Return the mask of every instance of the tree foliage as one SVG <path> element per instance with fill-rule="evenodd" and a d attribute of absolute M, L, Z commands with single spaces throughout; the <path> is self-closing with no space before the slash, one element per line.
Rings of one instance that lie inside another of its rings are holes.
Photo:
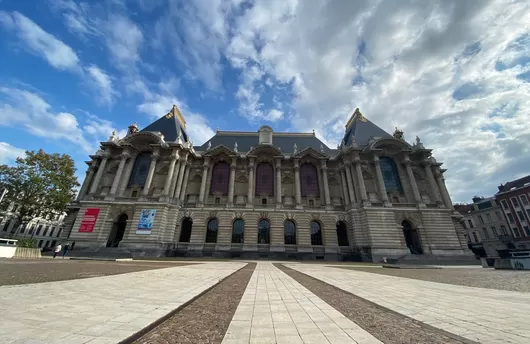
<path fill-rule="evenodd" d="M 65 154 L 61 155 L 57 153 L 47 154 L 42 149 L 38 151 L 26 151 L 25 158 L 17 158 L 15 166 L 0 165 L 0 189 L 6 188 L 7 192 L 2 203 L 9 203 L 13 202 L 18 205 L 17 216 L 19 223 L 23 223 L 36 216 L 44 216 L 48 214 L 55 214 L 65 211 L 67 205 L 75 196 L 75 188 L 79 185 L 75 176 L 74 162 L 70 156 Z"/>

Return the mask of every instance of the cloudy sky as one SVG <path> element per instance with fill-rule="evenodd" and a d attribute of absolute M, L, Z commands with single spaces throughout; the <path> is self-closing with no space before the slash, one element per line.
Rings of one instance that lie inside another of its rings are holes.
<path fill-rule="evenodd" d="M 173 104 L 178 104 L 187 121 L 189 134 L 195 144 L 201 144 L 214 134 L 215 129 L 256 131 L 261 124 L 268 124 L 278 131 L 314 131 L 331 147 L 340 141 L 346 121 L 356 107 L 368 118 L 390 133 L 397 126 L 404 130 L 406 139 L 411 143 L 417 134 L 440 162 L 444 161 L 448 186 L 454 202 L 469 201 L 473 195 L 492 195 L 499 184 L 530 173 L 530 3 L 526 1 L 447 0 L 385 1 L 365 0 L 337 1 L 257 0 L 106 0 L 94 1 L 50 0 L 34 1 L 0 0 L 0 163 L 10 163 L 26 149 L 68 153 L 75 158 L 79 177 L 84 176 L 84 162 L 116 128 L 121 136 L 129 124 L 136 121 L 141 128 L 168 112 Z"/>

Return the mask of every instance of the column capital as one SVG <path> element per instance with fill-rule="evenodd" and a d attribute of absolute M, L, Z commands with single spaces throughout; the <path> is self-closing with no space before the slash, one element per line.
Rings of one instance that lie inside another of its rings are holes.
<path fill-rule="evenodd" d="M 157 161 L 160 157 L 160 155 L 155 153 L 153 153 L 151 157 L 151 161 Z"/>
<path fill-rule="evenodd" d="M 282 162 L 281 158 L 277 158 L 279 159 L 276 159 L 276 168 L 281 168 L 281 162 Z"/>
<path fill-rule="evenodd" d="M 237 158 L 236 160 L 235 158 L 231 160 L 230 167 L 231 169 L 235 169 L 237 166 Z"/>
<path fill-rule="evenodd" d="M 376 165 L 380 164 L 380 159 L 378 155 L 374 155 L 372 159 L 372 162 Z"/>
<path fill-rule="evenodd" d="M 179 158 L 179 148 L 174 148 L 176 149 L 173 149 L 170 156 L 171 156 L 171 158 L 179 159 L 177 158 Z"/>
<path fill-rule="evenodd" d="M 353 160 L 353 164 L 356 165 L 360 165 L 361 163 L 361 159 L 359 157 L 355 157 Z"/>
<path fill-rule="evenodd" d="M 123 159 L 127 159 L 131 157 L 131 154 L 129 152 L 125 151 L 119 156 Z"/>

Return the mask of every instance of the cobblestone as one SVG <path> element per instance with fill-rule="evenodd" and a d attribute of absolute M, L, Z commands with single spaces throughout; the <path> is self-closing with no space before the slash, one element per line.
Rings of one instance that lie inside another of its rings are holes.
<path fill-rule="evenodd" d="M 93 261 L 69 260 L 64 260 L 56 258 L 55 260 L 50 259 L 30 260 L 26 260 L 0 259 L 0 285 L 11 285 L 59 281 L 70 280 L 82 278 L 96 277 L 134 272 L 171 267 L 189 265 L 190 263 L 155 262 L 157 263 Z"/>
<path fill-rule="evenodd" d="M 443 332 L 424 325 L 423 323 L 377 306 L 372 303 L 344 291 L 326 283 L 304 274 L 286 267 L 280 264 L 276 264 L 277 267 L 308 289 L 324 301 L 333 307 L 362 328 L 381 341 L 387 344 L 401 344 L 424 343 L 436 344 L 459 343 L 469 343 L 469 341 L 458 340 L 453 337 L 446 336 Z"/>
<path fill-rule="evenodd" d="M 350 267 L 342 266 L 339 268 L 351 269 L 357 271 L 367 272 L 390 276 L 409 278 L 427 281 L 474 287 L 523 292 L 530 292 L 530 274 L 523 271 L 503 270 L 497 270 L 489 268 L 457 268 L 435 269 L 401 269 L 379 268 L 372 268 Z"/>
<path fill-rule="evenodd" d="M 188 305 L 176 314 L 139 339 L 134 343 L 141 344 L 167 344 L 180 343 L 207 344 L 221 343 L 257 263 L 249 263 L 249 264 L 224 280 L 220 283 Z"/>

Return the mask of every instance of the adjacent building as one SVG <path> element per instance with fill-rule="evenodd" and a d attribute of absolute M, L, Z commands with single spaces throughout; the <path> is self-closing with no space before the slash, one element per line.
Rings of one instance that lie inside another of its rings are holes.
<path fill-rule="evenodd" d="M 504 252 L 509 249 L 514 248 L 514 240 L 502 210 L 499 205 L 497 200 L 493 197 L 486 198 L 482 197 L 474 197 L 472 204 L 461 206 L 456 209 L 464 215 L 462 221 L 463 225 L 466 229 L 466 234 L 468 242 L 468 246 L 478 257 L 497 258 Z"/>
<path fill-rule="evenodd" d="M 115 132 L 87 162 L 88 170 L 77 200 L 70 208 L 68 234 L 79 249 L 94 250 L 115 248 L 143 256 L 178 255 L 234 257 L 294 257 L 302 259 L 339 259 L 343 256 L 358 253 L 365 260 L 380 260 L 384 257 L 399 258 L 416 255 L 459 259 L 473 257 L 468 249 L 460 214 L 455 212 L 444 181 L 445 170 L 418 138 L 412 146 L 404 140 L 402 131 L 397 130 L 391 135 L 372 123 L 357 109 L 345 125 L 344 137 L 336 149 L 329 148 L 313 133 L 275 132 L 270 126 L 263 126 L 255 132 L 217 131 L 213 137 L 201 146 L 194 146 L 187 132 L 185 119 L 174 105 L 171 111 L 142 130 L 133 123 L 124 138 L 117 138 Z"/>
<path fill-rule="evenodd" d="M 498 192 L 495 196 L 500 203 L 510 229 L 513 234 L 517 249 L 530 249 L 530 174 L 528 176 L 502 184 L 498 188 Z"/>

